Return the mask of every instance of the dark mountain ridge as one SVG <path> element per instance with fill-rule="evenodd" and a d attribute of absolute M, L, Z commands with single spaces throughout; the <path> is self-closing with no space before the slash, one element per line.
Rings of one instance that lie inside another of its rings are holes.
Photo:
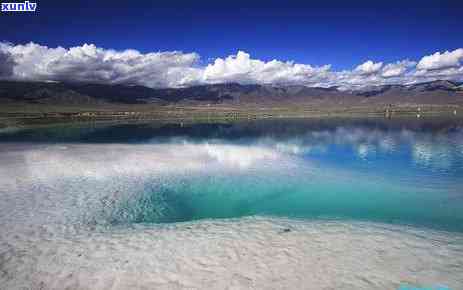
<path fill-rule="evenodd" d="M 290 104 L 329 106 L 344 106 L 390 104 L 463 104 L 463 86 L 459 83 L 443 80 L 406 85 L 387 85 L 368 87 L 357 90 L 342 91 L 337 88 L 308 87 L 299 85 L 283 86 L 261 85 L 254 84 L 244 85 L 233 83 L 202 85 L 180 88 L 154 89 L 142 86 L 138 86 L 83 83 L 5 81 L 0 81 L 0 103 L 67 104 L 102 104 L 106 103 L 125 104 L 205 104 L 225 104 L 232 105 L 249 104 L 271 106 Z"/>

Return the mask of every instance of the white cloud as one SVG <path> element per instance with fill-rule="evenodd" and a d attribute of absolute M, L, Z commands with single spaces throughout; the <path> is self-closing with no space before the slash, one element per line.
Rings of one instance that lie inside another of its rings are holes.
<path fill-rule="evenodd" d="M 169 52 L 159 52 L 143 54 L 135 50 L 116 51 L 99 48 L 92 44 L 85 44 L 81 46 L 67 49 L 61 47 L 51 48 L 32 43 L 14 46 L 4 43 L 0 45 L 0 50 L 9 52 L 16 63 L 13 69 L 13 74 L 16 79 L 33 80 L 81 81 L 88 82 L 115 83 L 134 83 L 153 87 L 176 86 L 187 80 L 195 71 L 194 65 L 200 59 L 196 53 Z"/>
<path fill-rule="evenodd" d="M 13 66 L 14 68 L 15 63 L 11 55 L 8 51 L 4 51 L 0 49 L 0 77 L 10 77 L 13 73 Z"/>
<path fill-rule="evenodd" d="M 383 64 L 382 62 L 374 63 L 373 61 L 369 60 L 362 64 L 357 66 L 355 70 L 361 74 L 373 74 L 379 71 L 381 68 Z"/>
<path fill-rule="evenodd" d="M 385 78 L 396 77 L 398 77 L 404 75 L 408 68 L 415 66 L 416 62 L 414 62 L 407 60 L 403 60 L 405 61 L 399 61 L 395 63 L 388 64 L 383 67 L 381 76 Z"/>
<path fill-rule="evenodd" d="M 91 44 L 67 48 L 60 47 L 52 48 L 33 43 L 22 45 L 0 42 L 0 78 L 4 79 L 52 81 L 75 81 L 104 83 L 137 84 L 155 88 L 162 87 L 177 87 L 201 84 L 232 82 L 247 84 L 270 84 L 277 85 L 288 84 L 325 87 L 336 86 L 345 89 L 375 85 L 413 83 L 438 79 L 463 80 L 463 67 L 460 62 L 463 58 L 463 49 L 458 49 L 451 52 L 437 53 L 422 58 L 418 63 L 408 60 L 402 60 L 392 63 L 374 62 L 369 60 L 357 66 L 353 70 L 333 71 L 330 65 L 315 66 L 287 61 L 276 60 L 266 61 L 254 59 L 247 52 L 239 51 L 234 55 L 216 59 L 212 62 L 204 65 L 200 64 L 200 56 L 196 53 L 184 53 L 179 51 L 142 53 L 132 49 L 121 51 L 101 48 Z"/>
<path fill-rule="evenodd" d="M 208 64 L 204 70 L 204 82 L 208 83 L 213 82 L 231 82 L 254 83 L 271 83 L 276 84 L 281 83 L 288 84 L 309 84 L 317 81 L 320 76 L 329 71 L 331 66 L 327 65 L 320 67 L 313 67 L 309 65 L 299 64 L 291 62 L 285 62 L 274 60 L 267 62 L 259 60 L 251 59 L 250 55 L 242 51 L 238 51 L 236 55 L 229 56 L 225 59 L 217 58 L 213 64 Z"/>
<path fill-rule="evenodd" d="M 460 67 L 460 62 L 463 58 L 463 49 L 461 48 L 453 51 L 452 52 L 446 51 L 443 53 L 437 52 L 433 54 L 428 56 L 424 56 L 419 62 L 416 69 L 423 70 L 435 70 L 440 69 Z"/>

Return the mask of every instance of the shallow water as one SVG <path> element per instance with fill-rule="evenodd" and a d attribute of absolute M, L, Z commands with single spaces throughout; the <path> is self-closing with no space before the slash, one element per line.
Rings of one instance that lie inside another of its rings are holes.
<path fill-rule="evenodd" d="M 463 139 L 463 122 L 458 120 L 409 120 L 291 120 L 227 123 L 179 124 L 130 123 L 62 125 L 0 132 L 0 285 L 6 285 L 5 289 L 37 288 L 62 289 L 65 284 L 71 289 L 182 288 L 222 288 L 395 289 L 402 285 L 463 289 Z"/>

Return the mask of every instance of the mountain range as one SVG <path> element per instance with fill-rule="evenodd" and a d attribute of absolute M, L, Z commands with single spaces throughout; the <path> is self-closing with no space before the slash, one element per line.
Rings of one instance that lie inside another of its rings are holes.
<path fill-rule="evenodd" d="M 406 85 L 387 85 L 368 87 L 351 91 L 340 90 L 336 87 L 327 88 L 299 86 L 278 86 L 253 84 L 249 85 L 230 83 L 203 85 L 181 88 L 174 88 L 156 89 L 134 85 L 79 83 L 48 82 L 0 81 L 0 104 L 14 103 L 27 104 L 79 105 L 130 104 L 157 104 L 161 105 L 176 104 L 227 106 L 266 106 L 303 105 L 319 107 L 329 106 L 342 107 L 356 106 L 401 105 L 428 104 L 433 105 L 463 105 L 463 84 L 439 79 L 438 81 Z"/>

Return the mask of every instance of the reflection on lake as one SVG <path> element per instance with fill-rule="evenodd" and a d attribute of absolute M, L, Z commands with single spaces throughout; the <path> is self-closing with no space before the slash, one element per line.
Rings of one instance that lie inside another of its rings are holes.
<path fill-rule="evenodd" d="M 0 281 L 13 288 L 43 285 L 50 288 L 67 283 L 75 288 L 104 288 L 107 284 L 120 289 L 150 285 L 155 288 L 196 287 L 216 288 L 241 287 L 303 288 L 310 282 L 315 288 L 332 287 L 339 289 L 372 289 L 397 288 L 404 283 L 432 286 L 444 285 L 461 288 L 463 281 L 459 274 L 463 269 L 463 122 L 458 120 L 293 120 L 190 124 L 131 123 L 62 125 L 0 132 L 0 268 L 5 274 L 0 276 Z M 315 262 L 328 269 L 323 273 L 312 266 Z M 338 273 L 350 273 L 344 278 Z M 276 275 L 280 280 L 269 281 Z M 421 267 L 428 262 L 432 267 Z"/>

